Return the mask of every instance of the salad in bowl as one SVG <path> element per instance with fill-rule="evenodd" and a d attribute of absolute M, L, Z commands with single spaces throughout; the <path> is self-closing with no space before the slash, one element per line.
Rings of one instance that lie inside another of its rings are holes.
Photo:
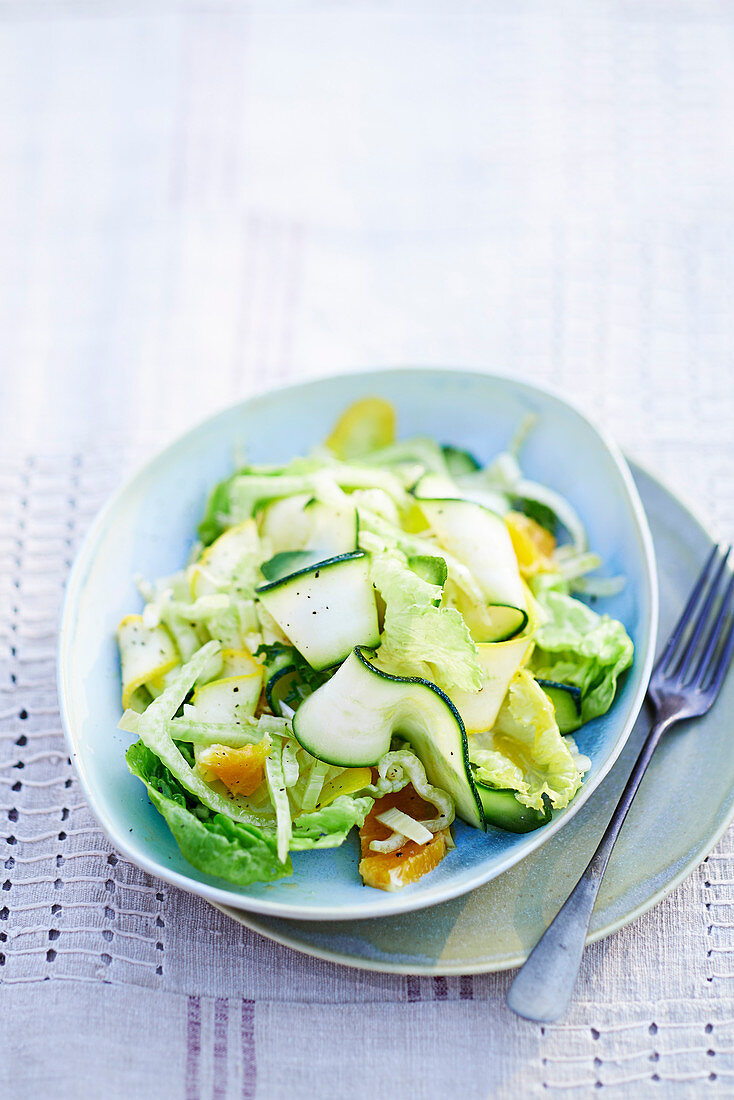
<path fill-rule="evenodd" d="M 530 831 L 543 826 L 578 793 L 590 763 L 573 740 L 576 730 L 611 708 L 619 677 L 633 662 L 633 644 L 623 625 L 589 604 L 617 592 L 624 579 L 592 577 L 602 562 L 588 545 L 584 524 L 570 503 L 550 488 L 522 476 L 522 444 L 533 423 L 523 422 L 511 447 L 484 467 L 466 451 L 425 436 L 396 441 L 396 413 L 386 400 L 374 396 L 346 408 L 323 446 L 282 466 L 244 465 L 212 489 L 198 531 L 199 539 L 188 567 L 161 580 L 137 579 L 145 609 L 122 619 L 118 631 L 122 678 L 122 729 L 137 737 L 125 756 L 192 867 L 241 887 L 291 875 L 291 852 L 340 847 L 354 828 L 360 837 L 359 873 L 367 887 L 395 891 L 431 872 L 453 848 L 452 824 L 457 817 L 478 830 Z"/>

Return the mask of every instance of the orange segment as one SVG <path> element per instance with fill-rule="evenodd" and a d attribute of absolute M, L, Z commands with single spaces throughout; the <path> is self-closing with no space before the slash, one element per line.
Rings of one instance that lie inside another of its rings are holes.
<path fill-rule="evenodd" d="M 268 755 L 268 743 L 264 740 L 257 744 L 236 748 L 220 745 L 212 745 L 198 755 L 198 764 L 206 779 L 216 779 L 222 782 L 232 794 L 249 796 L 257 789 L 263 780 L 265 761 Z"/>
<path fill-rule="evenodd" d="M 423 846 L 409 840 L 397 852 L 387 853 L 375 852 L 370 849 L 372 840 L 385 840 L 392 831 L 376 819 L 378 815 L 393 807 L 399 809 L 417 820 L 426 819 L 436 815 L 435 808 L 419 797 L 410 784 L 402 791 L 384 796 L 375 802 L 360 831 L 361 855 L 359 870 L 365 884 L 385 891 L 394 891 L 415 882 L 436 867 L 446 854 L 448 829 L 435 834 L 432 840 Z"/>
<path fill-rule="evenodd" d="M 391 892 L 417 881 L 424 875 L 433 870 L 444 857 L 447 850 L 446 829 L 434 835 L 433 840 L 423 846 L 419 846 L 410 840 L 395 853 L 373 853 L 360 861 L 359 869 L 365 885 Z"/>
<path fill-rule="evenodd" d="M 504 517 L 520 568 L 525 572 L 536 572 L 552 568 L 551 557 L 555 549 L 556 541 L 553 535 L 530 517 L 518 512 L 511 511 Z"/>

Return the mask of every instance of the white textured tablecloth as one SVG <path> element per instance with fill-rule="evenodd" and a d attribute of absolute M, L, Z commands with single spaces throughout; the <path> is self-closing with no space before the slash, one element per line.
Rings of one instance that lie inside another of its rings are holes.
<path fill-rule="evenodd" d="M 544 1028 L 515 1019 L 503 1005 L 509 977 L 411 979 L 358 972 L 307 959 L 240 929 L 202 902 L 145 876 L 113 853 L 87 810 L 65 753 L 55 695 L 54 651 L 58 612 L 69 561 L 94 511 L 132 465 L 207 412 L 270 382 L 363 365 L 452 363 L 508 371 L 561 387 L 605 424 L 629 452 L 673 483 L 725 536 L 734 537 L 734 154 L 734 6 L 714 0 L 422 2 L 272 3 L 0 0 L 0 861 L 0 1092 L 16 1098 L 307 1098 L 580 1096 L 599 1088 L 622 1097 L 734 1095 L 734 846 L 731 833 L 688 881 L 639 922 L 587 951 L 575 1003 L 565 1022 Z"/>

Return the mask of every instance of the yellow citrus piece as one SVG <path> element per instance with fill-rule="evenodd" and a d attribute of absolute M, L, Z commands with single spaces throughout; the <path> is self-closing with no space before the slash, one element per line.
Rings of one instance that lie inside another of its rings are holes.
<path fill-rule="evenodd" d="M 340 459 L 350 461 L 395 442 L 396 415 L 395 410 L 391 403 L 379 397 L 366 397 L 351 405 L 343 412 L 326 441 L 326 446 Z"/>
<path fill-rule="evenodd" d="M 448 829 L 436 833 L 431 841 L 422 846 L 408 840 L 397 852 L 386 853 L 371 851 L 370 844 L 375 840 L 384 840 L 391 835 L 391 830 L 377 820 L 377 816 L 392 808 L 396 808 L 418 820 L 425 819 L 435 816 L 435 808 L 419 797 L 411 785 L 396 793 L 386 795 L 375 802 L 360 831 L 361 857 L 359 871 L 364 883 L 375 888 L 391 892 L 415 882 L 436 867 L 447 853 Z"/>
<path fill-rule="evenodd" d="M 219 678 L 226 678 L 258 674 L 262 675 L 262 663 L 256 659 L 247 647 L 243 646 L 238 649 L 224 648 L 221 653 L 222 659 L 222 670 Z"/>
<path fill-rule="evenodd" d="M 222 782 L 233 795 L 252 795 L 263 781 L 265 763 L 269 750 L 268 742 L 264 739 L 259 743 L 238 748 L 234 748 L 218 744 L 212 745 L 199 753 L 197 763 L 205 778 L 210 781 L 216 779 Z"/>
<path fill-rule="evenodd" d="M 317 804 L 317 808 L 322 808 L 332 803 L 338 796 L 352 794 L 362 789 L 372 782 L 372 773 L 369 767 L 349 768 L 341 774 L 324 785 Z"/>
<path fill-rule="evenodd" d="M 229 528 L 204 550 L 199 560 L 193 567 L 190 574 L 190 586 L 193 599 L 218 591 L 220 585 L 229 581 L 234 571 L 245 555 L 257 549 L 259 537 L 256 523 L 252 518 Z"/>
<path fill-rule="evenodd" d="M 518 512 L 511 511 L 505 515 L 505 520 L 520 569 L 527 573 L 532 573 L 552 569 L 553 565 L 551 558 L 556 546 L 556 541 L 553 535 L 530 517 Z"/>

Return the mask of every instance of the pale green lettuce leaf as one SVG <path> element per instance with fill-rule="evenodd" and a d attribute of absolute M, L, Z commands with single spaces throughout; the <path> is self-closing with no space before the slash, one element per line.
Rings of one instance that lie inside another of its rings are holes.
<path fill-rule="evenodd" d="M 256 826 L 235 821 L 223 814 L 211 812 L 185 789 L 151 750 L 140 740 L 128 748 L 126 759 L 131 772 L 145 784 L 151 801 L 166 821 L 183 855 L 190 864 L 199 870 L 243 887 L 257 881 L 270 881 L 293 873 L 289 858 L 284 864 L 278 857 L 276 834 L 274 830 L 261 829 Z"/>
<path fill-rule="evenodd" d="M 374 802 L 373 797 L 341 795 L 326 807 L 309 813 L 302 813 L 294 818 L 290 847 L 293 851 L 317 848 L 329 848 L 341 845 L 350 831 L 354 826 L 361 827 Z"/>
<path fill-rule="evenodd" d="M 200 596 L 194 601 L 187 603 L 175 601 L 171 604 L 171 609 L 185 621 L 204 629 L 212 639 L 219 641 L 223 647 L 237 649 L 241 647 L 243 638 L 250 634 L 259 632 L 260 626 L 255 601 L 251 599 L 241 599 L 222 592 Z"/>
<path fill-rule="evenodd" d="M 528 670 L 522 669 L 514 676 L 492 731 L 474 735 L 469 740 L 470 761 L 476 766 L 476 778 L 489 786 L 517 791 L 518 800 L 527 806 L 542 810 L 544 794 L 548 796 L 555 809 L 567 806 L 581 785 L 583 775 L 591 763 L 578 753 L 572 739 L 561 735 L 556 722 L 553 705 Z"/>
<path fill-rule="evenodd" d="M 532 670 L 538 678 L 577 686 L 582 692 L 582 721 L 586 722 L 605 713 L 612 705 L 619 675 L 633 663 L 633 644 L 622 624 L 606 615 L 599 615 L 585 604 L 554 588 L 536 591 L 536 597 L 545 618 L 537 627 L 536 644 L 531 663 Z"/>
<path fill-rule="evenodd" d="M 419 676 L 428 679 L 447 691 L 457 688 L 469 691 L 481 690 L 483 679 L 476 646 L 460 613 L 455 609 L 437 607 L 442 595 L 441 587 L 425 581 L 409 568 L 406 557 L 397 550 L 374 555 L 371 572 L 372 581 L 385 603 L 384 626 L 377 660 L 380 667 L 394 675 Z"/>

